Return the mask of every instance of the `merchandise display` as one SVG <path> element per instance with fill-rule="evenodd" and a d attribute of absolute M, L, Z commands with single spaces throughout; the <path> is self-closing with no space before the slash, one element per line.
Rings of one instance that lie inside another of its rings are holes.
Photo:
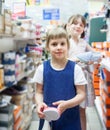
<path fill-rule="evenodd" d="M 110 60 L 109 59 L 105 59 L 105 57 L 100 63 L 100 67 L 103 68 L 104 68 L 110 72 Z"/>
<path fill-rule="evenodd" d="M 3 98 L 0 102 L 0 108 L 3 107 L 7 106 L 8 104 L 9 103 L 5 100 Z"/>
<path fill-rule="evenodd" d="M 100 59 L 102 58 L 102 54 L 99 52 L 84 52 L 86 53 L 81 53 L 76 56 L 79 60 L 81 62 L 87 63 L 91 61 L 96 62 Z"/>
<path fill-rule="evenodd" d="M 109 87 L 110 75 L 110 57 L 109 46 L 109 42 L 96 42 L 91 44 L 94 46 L 94 49 L 100 52 L 103 52 L 105 54 L 105 58 L 103 58 L 99 65 L 95 69 L 93 73 L 93 81 L 94 85 L 95 93 L 97 96 L 95 103 L 97 110 L 99 114 L 100 119 L 102 123 L 103 129 L 105 130 L 109 130 L 110 126 L 109 121 L 110 121 L 108 117 L 109 115 L 109 111 L 108 104 L 110 104 L 110 99 L 109 95 L 110 91 Z M 98 74 L 99 72 L 99 76 Z"/>
<path fill-rule="evenodd" d="M 2 19 L 2 24 L 0 24 L 0 26 L 4 23 L 4 29 L 0 28 L 0 35 L 3 39 L 3 41 L 6 40 L 7 44 L 8 45 L 12 43 L 13 43 L 13 45 L 11 49 L 7 47 L 6 46 L 7 50 L 5 51 L 2 50 L 0 54 L 1 59 L 0 63 L 0 129 L 3 130 L 13 130 L 11 129 L 18 130 L 27 130 L 31 123 L 33 108 L 34 103 L 35 105 L 34 99 L 35 89 L 35 85 L 33 82 L 29 82 L 26 78 L 28 79 L 32 77 L 33 74 L 35 69 L 42 60 L 42 47 L 38 44 L 36 44 L 36 38 L 38 34 L 40 38 L 40 28 L 36 28 L 36 24 L 32 19 L 28 17 L 12 21 L 11 16 L 11 11 L 7 9 L 3 12 L 5 13 L 4 22 Z M 7 118 L 8 120 L 1 120 L 6 118 L 3 117 L 6 115 L 2 114 L 2 110 L 4 110 L 9 105 L 14 105 L 14 107 Z M 10 101 L 8 103 L 6 99 L 4 99 L 4 95 L 7 95 L 11 97 Z M 39 29 L 39 34 L 37 33 L 36 35 L 36 29 Z M 13 114 L 14 114 L 14 118 L 13 119 L 11 118 Z M 1 16 L 0 19 L 2 18 Z"/>
<path fill-rule="evenodd" d="M 14 105 L 10 104 L 7 105 L 3 107 L 0 107 L 0 128 L 1 130 L 4 129 L 8 130 L 9 129 L 13 129 L 13 123 L 14 125 L 13 119 L 14 121 L 13 116 Z"/>
<path fill-rule="evenodd" d="M 13 14 L 13 10 L 10 6 L 4 5 L 8 2 L 3 0 L 0 3 L 0 130 L 33 130 L 33 110 L 36 109 L 35 99 L 36 89 L 36 85 L 33 76 L 37 67 L 44 61 L 51 58 L 48 51 L 46 50 L 45 45 L 47 33 L 51 28 L 58 26 L 62 26 L 65 22 L 60 19 L 66 16 L 62 16 L 62 8 L 58 9 L 60 14 L 59 20 L 53 10 L 50 12 L 52 16 L 56 16 L 55 19 L 49 18 L 51 19 L 46 20 L 46 24 L 42 23 L 37 20 L 41 17 L 38 10 L 36 11 L 39 15 L 38 19 L 30 17 L 29 10 L 30 7 L 32 13 L 36 13 L 35 12 L 34 6 L 31 0 L 25 0 L 30 3 L 25 5 L 25 11 L 22 13 L 26 13 L 25 16 L 16 16 L 20 13 Z M 86 28 L 88 39 L 92 37 L 89 42 L 96 52 L 88 52 L 82 53 L 77 55 L 77 63 L 82 66 L 82 68 L 86 67 L 90 61 L 96 62 L 96 66 L 98 60 L 102 59 L 96 67 L 91 71 L 93 80 L 92 81 L 96 98 L 95 101 L 95 106 L 99 118 L 100 125 L 103 130 L 110 130 L 110 41 L 110 0 L 100 0 L 104 5 L 103 9 L 95 13 L 94 9 L 91 10 L 94 12 L 84 12 L 85 19 L 87 16 L 87 28 Z M 46 122 L 55 121 L 59 119 L 61 115 L 57 108 L 53 107 L 48 107 L 44 109 L 45 118 Z M 42 5 L 38 1 L 37 7 L 42 9 L 42 7 L 46 7 L 48 10 L 48 6 L 42 3 Z M 93 123 L 91 127 L 91 120 L 86 124 L 88 125 L 87 130 L 93 129 Z M 48 2 L 50 9 L 51 5 L 51 1 L 45 0 L 43 1 Z M 39 119 L 37 119 L 37 123 L 34 124 L 38 127 L 38 123 Z M 10 4 L 14 2 L 14 0 L 10 0 Z M 73 14 L 77 10 L 73 9 Z M 38 118 L 36 113 L 34 116 Z M 74 4 L 78 2 L 74 2 Z M 28 5 L 28 9 L 26 9 Z M 15 12 L 17 11 L 15 8 Z M 14 16 L 15 18 L 11 18 Z M 96 120 L 94 117 L 94 121 Z M 95 2 L 91 0 L 90 1 Z"/>
<path fill-rule="evenodd" d="M 60 114 L 57 108 L 53 107 L 49 107 L 45 108 L 43 112 L 44 112 L 45 116 L 45 119 L 50 122 L 50 121 L 54 121 L 59 119 L 60 118 Z"/>

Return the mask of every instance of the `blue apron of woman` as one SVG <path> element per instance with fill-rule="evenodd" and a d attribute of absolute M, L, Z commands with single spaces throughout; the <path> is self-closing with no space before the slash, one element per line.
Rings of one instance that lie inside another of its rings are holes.
<path fill-rule="evenodd" d="M 74 83 L 74 71 L 75 63 L 69 60 L 66 66 L 63 70 L 55 70 L 51 67 L 50 62 L 50 60 L 44 62 L 44 71 L 43 76 L 44 80 L 43 85 L 44 83 L 44 101 L 48 106 L 52 106 L 52 103 L 56 101 L 63 100 L 68 100 L 72 98 L 76 95 L 76 89 Z M 77 107 L 70 108 L 66 110 L 66 111 L 62 113 L 60 118 L 56 121 L 54 121 L 50 122 L 52 130 L 81 130 L 80 120 L 79 111 L 79 106 L 75 106 Z M 44 121 L 42 118 L 40 121 L 39 130 L 43 130 L 42 129 L 44 123 Z"/>

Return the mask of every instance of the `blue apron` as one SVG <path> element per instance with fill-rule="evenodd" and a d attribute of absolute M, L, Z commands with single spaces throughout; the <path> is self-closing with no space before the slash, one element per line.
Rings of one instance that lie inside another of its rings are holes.
<path fill-rule="evenodd" d="M 72 98 L 76 95 L 76 89 L 74 83 L 74 69 L 75 63 L 71 61 L 68 60 L 68 62 L 66 66 L 63 70 L 54 70 L 50 65 L 50 60 L 44 62 L 44 71 L 43 76 L 44 80 L 43 85 L 44 83 L 44 101 L 48 106 L 52 106 L 52 103 L 56 101 L 63 100 L 68 100 Z M 75 106 L 75 107 L 70 108 L 66 110 L 66 111 L 62 113 L 61 117 L 56 121 L 54 121 L 50 122 L 52 130 L 81 130 L 80 119 L 79 110 L 79 106 Z M 43 130 L 42 129 L 44 123 L 44 119 L 41 119 L 40 121 L 39 130 Z"/>

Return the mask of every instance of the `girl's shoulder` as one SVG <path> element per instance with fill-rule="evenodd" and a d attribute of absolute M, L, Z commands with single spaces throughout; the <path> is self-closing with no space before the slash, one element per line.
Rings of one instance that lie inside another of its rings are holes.
<path fill-rule="evenodd" d="M 39 73 L 43 73 L 46 63 L 47 64 L 51 62 L 48 60 L 47 61 L 43 61 L 37 68 L 36 72 Z"/>
<path fill-rule="evenodd" d="M 43 63 L 41 64 L 37 67 L 37 70 L 42 71 L 43 69 Z"/>
<path fill-rule="evenodd" d="M 70 59 L 68 59 L 68 63 L 66 64 L 70 64 L 69 65 L 74 67 L 75 69 L 76 63 L 76 62 Z"/>

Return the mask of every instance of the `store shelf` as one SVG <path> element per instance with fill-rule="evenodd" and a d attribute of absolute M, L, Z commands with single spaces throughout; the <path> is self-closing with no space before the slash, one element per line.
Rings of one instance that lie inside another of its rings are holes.
<path fill-rule="evenodd" d="M 21 41 L 19 40 L 23 41 L 32 40 L 36 39 L 36 37 L 26 37 L 16 36 L 9 34 L 0 34 L 0 38 L 13 38 L 13 40 L 17 40 Z"/>
<path fill-rule="evenodd" d="M 20 73 L 20 76 L 17 77 L 17 82 L 13 84 L 13 85 L 17 83 L 19 81 L 25 77 L 29 76 L 29 75 L 35 71 L 35 69 L 32 69 L 32 70 L 25 72 L 24 71 L 21 75 Z M 5 86 L 1 89 L 0 90 L 1 93 L 3 91 L 8 88 Z"/>
<path fill-rule="evenodd" d="M 37 37 L 23 37 L 25 38 L 21 37 L 15 37 L 17 36 L 13 37 L 13 40 L 18 41 L 24 41 L 29 40 L 33 40 Z"/>
<path fill-rule="evenodd" d="M 31 69 L 30 71 L 24 72 L 20 74 L 17 78 L 17 82 L 24 78 L 25 77 L 29 76 L 29 75 L 35 71 L 35 69 Z"/>
<path fill-rule="evenodd" d="M 95 100 L 95 104 L 99 117 L 100 121 L 102 125 L 102 129 L 105 130 L 106 130 L 105 123 L 104 125 L 103 118 L 102 111 L 101 107 L 100 96 L 97 96 Z"/>
<path fill-rule="evenodd" d="M 110 57 L 110 52 L 108 51 L 105 52 L 105 53 L 107 57 Z"/>
<path fill-rule="evenodd" d="M 7 87 L 4 86 L 1 90 L 0 88 L 0 92 L 4 91 Z"/>
<path fill-rule="evenodd" d="M 18 106 L 23 106 L 21 107 L 22 111 L 22 114 L 20 115 L 25 123 L 23 123 L 23 126 L 20 122 L 19 125 L 18 122 L 16 124 L 15 120 L 12 120 L 12 122 L 13 126 L 10 128 L 13 129 L 12 127 L 18 125 L 16 126 L 18 127 L 15 128 L 19 128 L 19 130 L 21 126 L 23 130 L 27 130 L 30 125 L 32 118 L 32 111 L 35 107 L 36 104 L 34 104 L 33 98 L 35 94 L 34 93 L 35 85 L 31 83 L 32 84 L 28 84 L 28 82 L 29 81 L 25 80 L 25 84 L 27 88 L 27 93 L 18 95 L 14 95 L 10 97 L 13 98 L 13 101 L 11 100 L 12 103 Z M 4 99 L 5 98 L 1 95 L 3 94 L 2 92 L 6 90 L 6 89 L 10 87 L 10 89 L 14 85 L 15 85 L 19 86 L 23 84 L 24 86 L 24 81 L 22 84 L 23 79 L 26 77 L 27 77 L 26 79 L 30 78 L 33 74 L 36 68 L 34 67 L 36 67 L 33 60 L 33 57 L 29 57 L 29 60 L 26 54 L 22 56 L 20 54 L 19 59 L 18 66 L 19 66 L 15 72 L 17 73 L 15 74 L 14 75 L 15 80 L 14 84 L 11 84 L 11 83 L 8 85 L 5 84 L 2 89 L 2 86 L 0 89 L 0 99 Z M 2 53 L 10 51 L 10 50 L 18 52 L 25 48 L 28 42 L 30 44 L 35 44 L 35 42 L 36 36 L 32 34 L 33 35 L 29 35 L 29 37 L 26 36 L 21 34 L 21 36 L 16 36 L 12 34 L 0 34 L 0 40 L 2 44 L 1 45 L 1 50 L 0 50 Z M 18 98 L 19 95 L 19 101 L 17 100 Z M 9 122 L 8 120 L 7 123 Z M 16 54 L 18 54 L 17 52 Z M 21 122 L 21 119 L 20 120 Z"/>
<path fill-rule="evenodd" d="M 0 39 L 5 38 L 3 37 L 8 38 L 12 38 L 14 36 L 10 34 L 0 34 Z"/>

